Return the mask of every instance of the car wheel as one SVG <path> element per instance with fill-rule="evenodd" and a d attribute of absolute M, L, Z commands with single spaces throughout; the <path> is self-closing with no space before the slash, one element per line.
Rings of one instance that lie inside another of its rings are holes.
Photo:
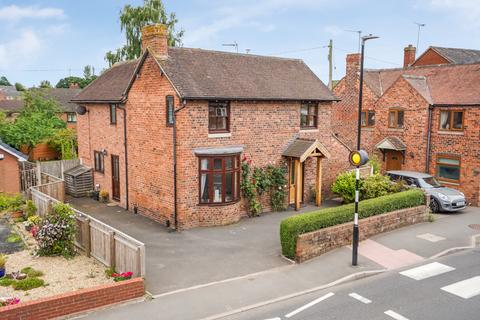
<path fill-rule="evenodd" d="M 432 198 L 430 202 L 430 208 L 433 213 L 438 213 L 440 211 L 440 207 L 438 201 Z"/>

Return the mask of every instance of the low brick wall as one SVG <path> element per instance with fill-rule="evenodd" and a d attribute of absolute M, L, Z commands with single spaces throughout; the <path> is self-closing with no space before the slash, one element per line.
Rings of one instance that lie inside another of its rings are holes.
<path fill-rule="evenodd" d="M 295 259 L 298 262 L 303 262 L 323 254 L 333 249 L 352 243 L 352 238 L 353 222 L 343 224 L 299 235 L 297 241 Z M 421 222 L 427 221 L 429 212 L 428 206 L 424 206 L 413 207 L 366 218 L 359 221 L 360 233 L 360 241 L 377 234 L 405 226 Z"/>
<path fill-rule="evenodd" d="M 0 319 L 5 320 L 37 320 L 50 319 L 84 311 L 124 301 L 142 297 L 144 294 L 144 282 L 142 278 L 135 278 L 133 279 L 76 291 L 36 300 L 0 308 Z"/>

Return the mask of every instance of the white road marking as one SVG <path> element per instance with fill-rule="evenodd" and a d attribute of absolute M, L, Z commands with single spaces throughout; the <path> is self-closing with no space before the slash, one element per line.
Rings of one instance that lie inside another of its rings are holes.
<path fill-rule="evenodd" d="M 372 301 L 356 293 L 350 293 L 349 296 L 365 304 L 368 304 L 372 302 Z"/>
<path fill-rule="evenodd" d="M 322 301 L 327 299 L 334 295 L 335 294 L 331 292 L 327 294 L 315 300 L 314 300 L 307 304 L 285 315 L 286 318 L 289 318 L 311 307 Z"/>
<path fill-rule="evenodd" d="M 394 319 L 399 320 L 407 320 L 409 319 L 391 310 L 388 310 L 384 312 L 384 313 Z"/>
<path fill-rule="evenodd" d="M 440 288 L 443 290 L 450 293 L 466 299 L 476 296 L 480 294 L 480 276 L 477 276 Z"/>
<path fill-rule="evenodd" d="M 281 320 L 281 318 L 277 317 L 276 318 L 264 319 L 267 320 Z"/>
<path fill-rule="evenodd" d="M 410 278 L 417 280 L 421 280 L 425 279 L 445 273 L 455 270 L 454 268 L 437 262 L 433 262 L 428 264 L 407 270 L 399 273 Z"/>
<path fill-rule="evenodd" d="M 446 239 L 446 238 L 429 233 L 425 233 L 425 234 L 418 235 L 415 237 L 432 242 L 436 242 L 441 241 Z"/>

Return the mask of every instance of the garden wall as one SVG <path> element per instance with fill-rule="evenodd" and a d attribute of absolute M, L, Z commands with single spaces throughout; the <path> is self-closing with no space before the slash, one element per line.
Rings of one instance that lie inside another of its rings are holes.
<path fill-rule="evenodd" d="M 353 222 L 342 224 L 299 235 L 297 239 L 295 258 L 296 262 L 303 262 L 323 254 L 333 249 L 343 246 L 348 245 L 352 243 L 352 238 Z M 430 210 L 428 206 L 424 205 L 415 207 L 403 209 L 359 220 L 360 241 L 377 234 L 405 226 L 421 222 L 427 221 Z"/>
<path fill-rule="evenodd" d="M 0 319 L 5 320 L 34 320 L 51 319 L 96 308 L 129 300 L 142 297 L 144 294 L 144 283 L 142 278 L 135 278 L 133 279 L 76 291 L 37 300 L 0 308 Z"/>

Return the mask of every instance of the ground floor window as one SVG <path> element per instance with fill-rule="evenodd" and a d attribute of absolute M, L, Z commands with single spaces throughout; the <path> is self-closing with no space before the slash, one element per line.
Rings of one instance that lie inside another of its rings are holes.
<path fill-rule="evenodd" d="M 437 157 L 437 177 L 442 180 L 457 182 L 460 180 L 460 157 L 442 155 Z"/>
<path fill-rule="evenodd" d="M 97 172 L 104 173 L 104 156 L 103 152 L 99 151 L 94 151 L 94 170 Z"/>
<path fill-rule="evenodd" d="M 199 184 L 199 202 L 202 204 L 217 204 L 233 202 L 238 200 L 240 196 L 240 157 L 239 153 L 234 155 L 217 155 L 199 156 L 199 175 L 200 179 Z"/>

